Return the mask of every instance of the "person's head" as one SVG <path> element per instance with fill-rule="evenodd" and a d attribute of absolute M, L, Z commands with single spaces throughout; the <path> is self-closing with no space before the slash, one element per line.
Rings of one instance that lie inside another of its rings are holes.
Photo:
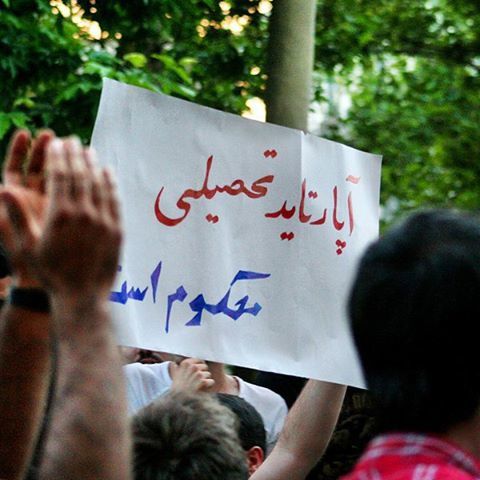
<path fill-rule="evenodd" d="M 480 336 L 480 224 L 474 218 L 450 211 L 436 211 L 415 214 L 399 227 L 392 230 L 368 249 L 361 262 L 349 301 L 349 311 L 354 339 L 360 356 L 368 386 L 377 399 L 382 428 L 390 430 L 429 432 L 446 432 L 453 426 L 472 419 L 476 415 L 480 402 L 480 370 L 478 366 L 478 348 Z"/>
<path fill-rule="evenodd" d="M 238 419 L 238 432 L 241 445 L 247 456 L 249 475 L 251 475 L 258 469 L 265 459 L 266 445 L 266 434 L 263 419 L 255 408 L 247 401 L 235 395 L 218 393 L 217 397 L 221 404 L 227 407 L 235 414 Z"/>
<path fill-rule="evenodd" d="M 237 420 L 231 411 L 219 404 L 218 400 L 211 395 L 198 393 L 172 392 L 162 397 L 143 409 L 132 420 L 134 451 L 134 480 L 222 480 L 227 478 L 231 480 L 245 480 L 248 476 L 246 460 L 238 438 L 237 429 Z"/>

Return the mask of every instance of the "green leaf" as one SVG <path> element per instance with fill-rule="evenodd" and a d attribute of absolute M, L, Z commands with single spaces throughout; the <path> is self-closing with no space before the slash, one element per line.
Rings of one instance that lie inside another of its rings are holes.
<path fill-rule="evenodd" d="M 132 64 L 134 67 L 139 68 L 144 68 L 148 62 L 147 58 L 144 54 L 136 52 L 132 52 L 125 55 L 123 57 L 124 60 Z"/>
<path fill-rule="evenodd" d="M 12 112 L 11 114 L 10 112 L 10 117 L 13 124 L 18 128 L 25 128 L 27 125 L 28 121 L 28 117 L 25 113 L 21 112 Z"/>
<path fill-rule="evenodd" d="M 9 115 L 5 113 L 0 113 L 0 139 L 2 139 L 5 135 L 11 126 L 11 121 Z"/>
<path fill-rule="evenodd" d="M 181 84 L 175 84 L 175 83 L 171 85 L 171 92 L 176 93 L 181 96 L 188 99 L 194 99 L 197 94 L 197 93 L 194 89 Z"/>
<path fill-rule="evenodd" d="M 21 97 L 17 99 L 13 102 L 13 107 L 22 107 L 22 106 L 30 109 L 34 107 L 35 105 L 35 101 L 28 97 Z"/>
<path fill-rule="evenodd" d="M 92 75 L 98 75 L 101 77 L 107 77 L 111 75 L 114 70 L 109 66 L 103 65 L 99 63 L 91 61 L 86 64 L 85 65 L 84 69 L 84 73 Z"/>
<path fill-rule="evenodd" d="M 160 61 L 163 63 L 166 69 L 171 71 L 175 74 L 182 80 L 186 83 L 191 84 L 192 80 L 190 76 L 185 69 L 178 65 L 173 58 L 163 54 L 152 54 L 151 57 Z"/>

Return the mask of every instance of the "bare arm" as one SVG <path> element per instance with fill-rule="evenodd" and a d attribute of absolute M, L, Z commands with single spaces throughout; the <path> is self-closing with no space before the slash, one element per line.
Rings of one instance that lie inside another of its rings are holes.
<path fill-rule="evenodd" d="M 114 480 L 130 478 L 129 447 L 127 415 L 117 347 L 112 334 L 109 315 L 106 303 L 89 298 L 82 298 L 72 302 L 56 296 L 52 301 L 55 322 L 58 326 L 60 363 L 59 368 L 58 387 L 41 475 L 42 479 L 97 479 Z M 68 317 L 68 325 L 61 325 Z"/>
<path fill-rule="evenodd" d="M 50 376 L 50 314 L 35 311 L 7 304 L 2 310 L 0 316 L 0 417 L 2 421 L 0 431 L 0 478 L 17 479 L 23 478 L 35 445 L 45 407 Z M 29 147 L 30 139 L 28 132 L 22 131 L 14 135 L 6 160 L 3 174 L 5 183 L 2 187 L 2 193 L 14 188 L 20 200 L 28 203 L 28 199 L 34 201 L 39 209 L 42 203 L 42 194 L 38 180 L 43 173 L 45 148 L 52 136 L 49 132 L 42 133 L 35 141 L 30 155 Z M 13 271 L 13 286 L 23 288 L 39 287 L 38 282 L 35 278 L 30 264 L 25 261 L 25 253 L 35 246 L 31 243 L 25 243 L 25 232 L 17 232 L 5 204 L 0 196 L 0 236 L 4 247 L 8 253 Z M 38 220 L 38 211 L 29 213 Z"/>
<path fill-rule="evenodd" d="M 92 165 L 91 152 L 83 150 L 77 140 L 68 140 L 63 143 L 56 139 L 49 148 L 48 161 L 51 167 L 48 183 L 48 194 L 50 201 L 45 227 L 42 233 L 34 256 L 41 279 L 50 295 L 53 319 L 59 343 L 58 385 L 40 478 L 124 480 L 130 479 L 130 446 L 126 404 L 119 356 L 112 332 L 108 310 L 108 297 L 116 270 L 121 239 L 121 232 L 115 190 L 108 174 Z M 21 205 L 13 195 L 10 199 L 10 207 L 17 210 L 19 222 L 24 221 Z"/>
<path fill-rule="evenodd" d="M 49 318 L 48 314 L 37 313 L 11 306 L 6 306 L 1 313 L 0 340 L 0 417 L 2 421 L 0 432 L 0 478 L 15 479 L 22 478 L 31 456 L 44 410 L 49 381 Z"/>
<path fill-rule="evenodd" d="M 345 386 L 313 380 L 309 380 L 288 415 L 283 430 L 275 447 L 266 460 L 250 479 L 253 480 L 303 480 L 321 457 L 325 451 L 335 427 L 341 408 L 346 390 Z"/>

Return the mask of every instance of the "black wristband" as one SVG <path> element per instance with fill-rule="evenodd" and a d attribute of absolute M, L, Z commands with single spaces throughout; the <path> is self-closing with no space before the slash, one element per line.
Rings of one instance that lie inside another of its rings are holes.
<path fill-rule="evenodd" d="M 13 306 L 20 307 L 32 311 L 42 313 L 50 313 L 50 305 L 48 296 L 46 292 L 39 288 L 19 288 L 15 287 L 10 290 L 9 303 Z"/>

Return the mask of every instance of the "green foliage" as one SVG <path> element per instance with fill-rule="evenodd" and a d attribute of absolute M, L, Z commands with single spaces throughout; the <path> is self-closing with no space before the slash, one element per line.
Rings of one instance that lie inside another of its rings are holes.
<path fill-rule="evenodd" d="M 338 83 L 349 96 L 352 104 L 346 115 L 339 113 L 336 105 L 331 104 L 327 135 L 362 149 L 384 154 L 382 193 L 384 218 L 387 222 L 403 212 L 423 205 L 454 206 L 477 209 L 480 203 L 476 181 L 480 174 L 478 141 L 480 120 L 479 72 L 480 68 L 480 5 L 477 0 L 319 0 L 318 5 L 313 99 L 321 103 L 329 102 L 325 82 Z M 90 136 L 104 76 L 240 114 L 249 98 L 265 95 L 265 61 L 268 36 L 268 16 L 258 13 L 259 0 L 230 0 L 228 9 L 221 10 L 218 0 L 193 0 L 189 2 L 174 0 L 131 0 L 127 2 L 109 2 L 97 0 L 93 9 L 91 0 L 78 0 L 86 19 L 98 22 L 109 35 L 101 40 L 93 40 L 69 17 L 53 14 L 48 0 L 0 0 L 0 82 L 3 94 L 0 98 L 0 155 L 12 130 L 24 126 L 34 129 L 45 126 L 53 127 L 60 135 L 76 132 L 86 141 Z M 232 34 L 225 22 L 231 18 L 244 22 L 242 30 Z"/>
<path fill-rule="evenodd" d="M 109 32 L 121 33 L 122 37 L 118 51 L 119 55 L 141 52 L 149 58 L 148 69 L 158 72 L 171 71 L 165 86 L 172 94 L 195 96 L 195 101 L 204 105 L 240 114 L 251 96 L 263 95 L 265 76 L 249 74 L 253 66 L 259 66 L 263 69 L 267 38 L 268 18 L 257 11 L 259 0 L 231 0 L 229 12 L 222 12 L 218 0 L 197 0 L 189 2 L 179 2 L 175 0 L 131 0 L 127 2 L 97 2 L 95 13 L 89 13 L 89 0 L 80 0 L 80 4 L 85 8 L 87 16 L 98 21 Z M 248 17 L 248 26 L 238 35 L 219 27 L 226 17 Z M 142 18 L 140 22 L 131 21 L 136 18 Z M 194 81 L 187 79 L 185 73 Z M 198 34 L 203 30 L 204 35 Z M 155 63 L 152 59 L 160 61 Z"/>
<path fill-rule="evenodd" d="M 344 141 L 358 148 L 383 154 L 382 191 L 384 219 L 387 223 L 405 211 L 427 206 L 438 206 L 478 209 L 480 205 L 480 192 L 476 184 L 480 171 L 479 163 L 480 149 L 477 139 L 480 133 L 480 70 L 480 34 L 477 27 L 480 21 L 480 5 L 477 1 L 417 0 L 402 1 L 390 0 L 325 0 L 320 3 L 317 37 L 317 68 L 329 74 L 350 93 L 352 104 L 346 117 L 337 118 L 329 132 L 330 137 Z"/>
<path fill-rule="evenodd" d="M 396 197 L 399 210 L 413 209 L 423 205 L 454 206 L 471 209 L 478 208 L 479 203 L 476 182 L 480 175 L 480 166 L 477 161 L 480 156 L 480 147 L 477 141 L 480 122 L 480 111 L 474 107 L 479 101 L 477 92 L 480 86 L 479 76 L 472 76 L 461 66 L 446 66 L 444 62 L 418 59 L 411 72 L 405 70 L 405 59 L 399 58 L 392 62 L 387 71 L 381 73 L 371 70 L 363 74 L 369 79 L 353 96 L 354 104 L 347 121 L 351 129 L 351 138 L 354 144 L 360 148 L 382 151 L 385 157 L 384 165 L 383 202 Z"/>
<path fill-rule="evenodd" d="M 2 0 L 4 5 L 0 11 L 0 83 L 7 94 L 0 98 L 0 152 L 5 149 L 6 140 L 15 127 L 24 126 L 34 129 L 46 126 L 51 127 L 61 135 L 75 132 L 87 141 L 92 129 L 103 77 L 113 78 L 117 80 L 238 113 L 242 111 L 248 98 L 259 93 L 264 86 L 264 77 L 251 75 L 250 70 L 262 61 L 267 29 L 267 18 L 261 14 L 250 15 L 250 27 L 238 36 L 218 27 L 225 17 L 216 1 L 198 1 L 182 4 L 169 0 L 134 0 L 127 2 L 97 2 L 95 13 L 90 13 L 90 1 L 78 2 L 84 9 L 83 18 L 99 22 L 103 30 L 109 32 L 109 39 L 93 40 L 69 17 L 52 13 L 52 7 L 44 0 L 10 2 Z M 258 4 L 258 0 L 232 2 L 231 15 L 245 15 Z M 199 23 L 205 19 L 216 22 L 204 28 L 205 36 L 198 36 Z M 121 34 L 121 40 L 112 40 L 113 34 Z"/>

